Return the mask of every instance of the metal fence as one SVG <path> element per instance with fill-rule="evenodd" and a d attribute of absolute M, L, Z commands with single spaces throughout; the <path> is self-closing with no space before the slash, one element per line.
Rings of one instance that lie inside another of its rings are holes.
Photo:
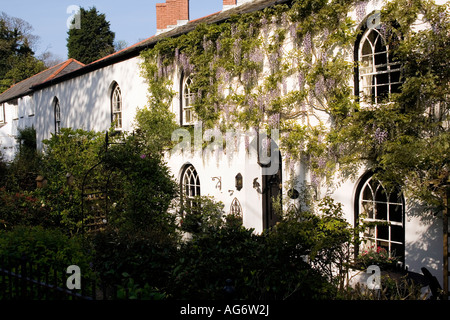
<path fill-rule="evenodd" d="M 129 289 L 123 288 L 120 296 L 118 286 L 106 286 L 99 283 L 94 279 L 81 277 L 81 288 L 78 290 L 68 290 L 66 282 L 70 275 L 55 268 L 43 268 L 25 259 L 20 259 L 17 261 L 10 261 L 0 260 L 0 300 L 106 300 L 129 299 Z M 135 299 L 140 299 L 139 294 Z"/>

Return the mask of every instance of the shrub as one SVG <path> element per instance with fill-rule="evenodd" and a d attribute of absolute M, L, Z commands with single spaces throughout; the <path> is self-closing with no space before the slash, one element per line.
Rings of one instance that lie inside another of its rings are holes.
<path fill-rule="evenodd" d="M 16 192 L 21 191 L 30 191 L 34 189 L 36 184 L 35 180 L 41 165 L 41 155 L 36 152 L 36 132 L 34 127 L 27 127 L 19 130 L 16 139 L 19 145 L 19 149 L 14 158 L 10 163 L 1 165 L 4 176 L 2 177 L 1 186 L 6 188 L 7 190 Z"/>
<path fill-rule="evenodd" d="M 129 280 L 132 279 L 133 287 L 138 287 L 143 288 L 147 285 L 153 288 L 163 289 L 167 286 L 168 278 L 171 268 L 177 257 L 177 249 L 176 244 L 170 236 L 164 238 L 158 231 L 154 234 L 141 232 L 137 233 L 130 233 L 122 231 L 109 229 L 95 234 L 91 239 L 93 255 L 93 267 L 99 275 L 101 282 L 109 286 L 120 285 L 124 287 L 130 285 Z"/>
<path fill-rule="evenodd" d="M 45 229 L 39 226 L 35 227 L 22 226 L 18 226 L 9 231 L 0 231 L 0 260 L 14 262 L 24 258 L 43 269 L 54 270 L 64 273 L 69 265 L 78 265 L 82 271 L 84 275 L 88 275 L 90 271 L 89 263 L 90 259 L 80 238 L 69 237 L 57 229 Z"/>
<path fill-rule="evenodd" d="M 35 193 L 26 191 L 22 192 L 9 192 L 4 188 L 0 188 L 0 230 L 4 229 L 8 230 L 13 227 L 18 225 L 29 226 L 38 226 L 38 225 L 46 227 L 55 226 L 57 223 L 50 214 L 49 211 L 36 196 Z"/>
<path fill-rule="evenodd" d="M 234 287 L 234 299 L 316 299 L 330 297 L 333 293 L 333 288 L 322 274 L 304 260 L 305 255 L 309 254 L 314 244 L 313 233 L 319 233 L 319 228 L 308 220 L 298 221 L 284 221 L 273 228 L 260 235 L 255 234 L 253 229 L 244 228 L 239 218 L 232 215 L 223 215 L 221 203 L 215 203 L 210 199 L 201 199 L 208 205 L 196 207 L 200 215 L 194 215 L 196 224 L 190 224 L 199 226 L 195 231 L 191 240 L 183 244 L 180 249 L 179 259 L 173 268 L 171 279 L 170 294 L 181 299 L 223 299 L 228 297 L 224 290 L 227 280 L 231 280 Z M 204 217 L 200 217 L 204 209 L 208 210 Z"/>
<path fill-rule="evenodd" d="M 223 289 L 228 278 L 233 280 L 240 296 L 245 295 L 245 289 L 240 287 L 244 282 L 244 278 L 249 278 L 257 267 L 253 266 L 257 261 L 262 248 L 257 236 L 253 234 L 253 230 L 243 228 L 230 220 L 226 220 L 221 226 L 213 231 L 208 228 L 206 232 L 194 234 L 192 240 L 182 244 L 180 248 L 179 259 L 175 264 L 171 274 L 170 295 L 180 299 L 220 299 L 225 298 Z"/>
<path fill-rule="evenodd" d="M 124 136 L 120 144 L 113 146 L 102 156 L 103 166 L 114 174 L 114 185 L 110 190 L 109 198 L 112 205 L 109 219 L 119 228 L 126 229 L 131 232 L 138 231 L 153 231 L 158 230 L 163 234 L 169 234 L 174 235 L 176 230 L 175 215 L 169 213 L 168 210 L 173 200 L 177 195 L 178 188 L 166 165 L 161 157 L 153 154 L 146 154 L 139 141 L 133 136 Z"/>

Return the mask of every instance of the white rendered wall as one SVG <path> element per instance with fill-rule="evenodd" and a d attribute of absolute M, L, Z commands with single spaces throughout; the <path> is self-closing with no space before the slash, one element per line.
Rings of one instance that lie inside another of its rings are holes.
<path fill-rule="evenodd" d="M 92 72 L 37 91 L 34 95 L 36 110 L 36 126 L 38 146 L 39 151 L 43 148 L 42 140 L 50 138 L 55 129 L 53 107 L 53 100 L 56 96 L 59 100 L 61 111 L 61 127 L 100 131 L 107 131 L 111 125 L 111 92 L 113 83 L 117 82 L 121 90 L 122 96 L 122 118 L 124 131 L 133 131 L 132 126 L 136 110 L 145 106 L 147 102 L 147 87 L 140 75 L 140 69 L 139 64 L 140 58 L 136 57 Z"/>

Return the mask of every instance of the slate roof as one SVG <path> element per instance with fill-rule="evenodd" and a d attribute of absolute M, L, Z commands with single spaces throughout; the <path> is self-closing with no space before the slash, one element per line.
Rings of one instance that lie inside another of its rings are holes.
<path fill-rule="evenodd" d="M 32 87 L 40 83 L 44 83 L 70 73 L 85 66 L 85 65 L 78 61 L 74 59 L 70 59 L 66 61 L 45 70 L 12 86 L 0 95 L 0 103 L 2 103 L 16 99 L 29 94 L 33 92 Z"/>

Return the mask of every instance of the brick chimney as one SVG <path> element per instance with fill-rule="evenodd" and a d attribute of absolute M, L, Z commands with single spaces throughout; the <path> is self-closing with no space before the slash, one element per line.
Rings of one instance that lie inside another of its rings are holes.
<path fill-rule="evenodd" d="M 177 26 L 185 24 L 189 21 L 189 0 L 166 0 L 166 3 L 157 3 L 156 6 L 157 28 L 157 34 L 171 29 Z"/>
<path fill-rule="evenodd" d="M 223 0 L 223 10 L 227 10 L 245 3 L 253 1 L 254 0 Z"/>
<path fill-rule="evenodd" d="M 236 6 L 237 0 L 223 0 L 223 10 L 226 10 Z"/>

